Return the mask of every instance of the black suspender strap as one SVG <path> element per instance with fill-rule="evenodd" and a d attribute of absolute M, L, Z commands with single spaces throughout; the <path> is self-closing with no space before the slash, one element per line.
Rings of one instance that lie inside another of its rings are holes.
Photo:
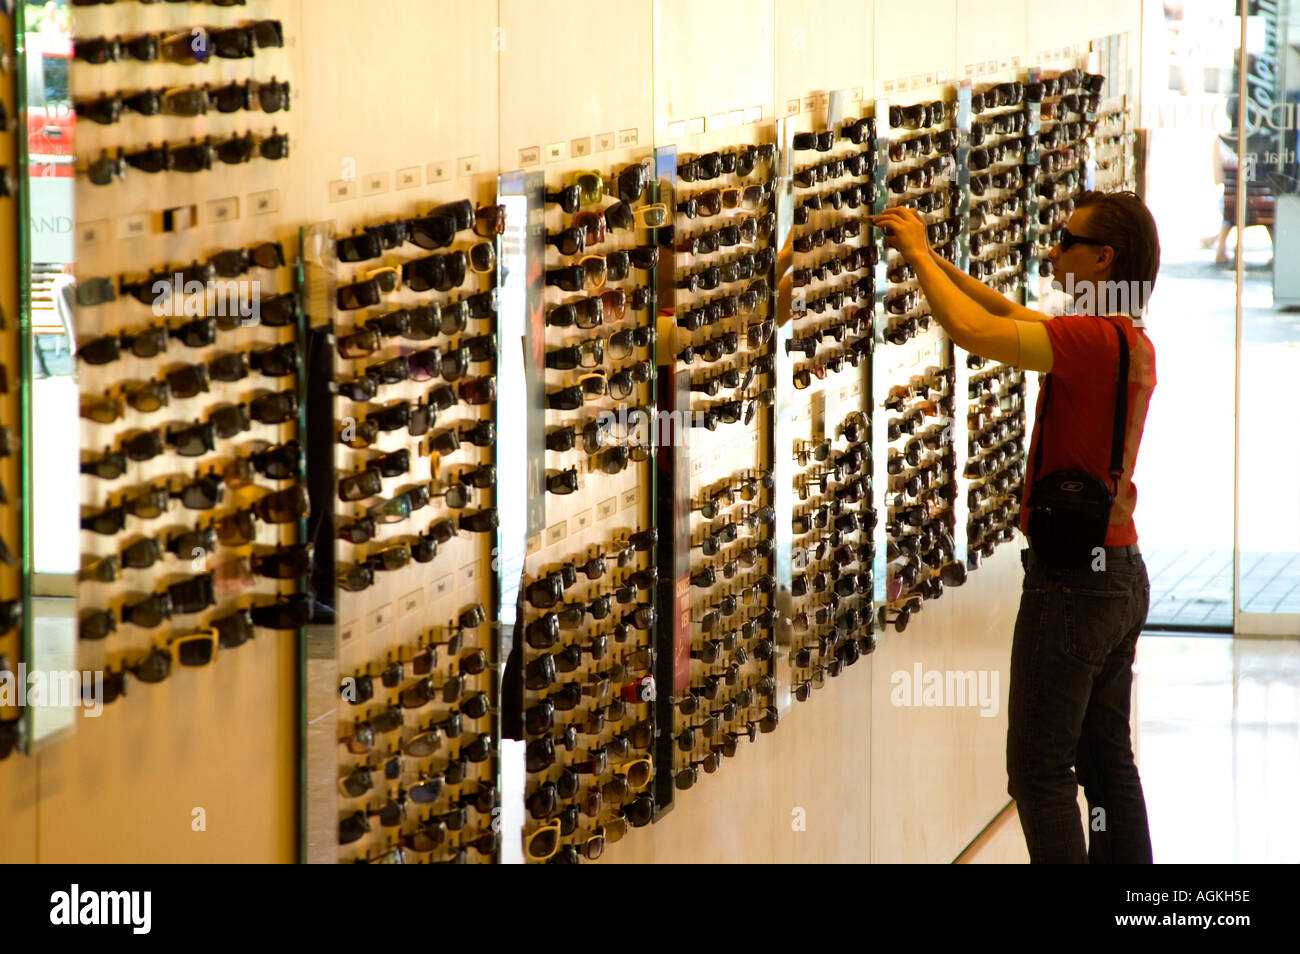
<path fill-rule="evenodd" d="M 1110 475 L 1114 484 L 1114 492 L 1118 494 L 1118 484 L 1123 472 L 1123 462 L 1127 413 L 1127 399 L 1129 367 L 1129 350 L 1125 334 L 1118 323 L 1111 323 L 1119 339 L 1119 357 L 1118 384 L 1113 425 L 1110 467 Z"/>
<path fill-rule="evenodd" d="M 1109 473 L 1114 485 L 1114 493 L 1118 494 L 1118 484 L 1123 472 L 1123 461 L 1127 412 L 1127 386 L 1130 354 L 1125 334 L 1117 323 L 1110 322 L 1118 337 L 1119 343 L 1118 383 L 1113 424 Z M 1048 372 L 1043 383 L 1043 431 L 1040 435 L 1034 454 L 1033 471 L 1035 481 L 1041 477 L 1042 444 L 1046 434 L 1046 419 L 1052 375 Z"/>

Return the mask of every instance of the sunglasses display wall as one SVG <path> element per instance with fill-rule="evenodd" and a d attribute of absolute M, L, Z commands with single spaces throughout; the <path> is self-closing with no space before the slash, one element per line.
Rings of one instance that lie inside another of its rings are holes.
<path fill-rule="evenodd" d="M 781 452 L 791 455 L 792 475 L 788 492 L 792 494 L 789 646 L 791 694 L 798 703 L 810 700 L 812 691 L 875 648 L 871 605 L 874 583 L 876 509 L 873 500 L 869 375 L 877 327 L 873 306 L 880 252 L 868 223 L 879 179 L 878 115 L 836 120 L 838 99 L 825 129 L 788 133 L 792 159 L 791 337 L 782 344 L 791 361 L 789 387 L 793 387 L 792 443 Z"/>
<path fill-rule="evenodd" d="M 1127 107 L 1120 101 L 1112 101 L 1099 113 L 1093 139 L 1093 155 L 1095 175 L 1095 188 L 1101 191 L 1135 190 L 1136 185 L 1136 135 L 1133 129 L 1131 108 Z"/>
<path fill-rule="evenodd" d="M 1012 81 L 996 84 L 974 92 L 971 97 L 970 150 L 968 154 L 970 202 L 968 222 L 969 274 L 1017 301 L 1024 294 L 1024 264 L 1027 206 L 1033 184 L 1026 175 L 1036 145 L 1029 130 L 1024 83 Z"/>
<path fill-rule="evenodd" d="M 926 220 L 929 241 L 938 254 L 955 263 L 960 252 L 958 239 L 964 230 L 963 198 L 955 152 L 959 144 L 957 99 L 938 99 L 904 106 L 878 103 L 877 111 L 888 117 L 888 134 L 879 151 L 888 159 L 882 166 L 877 194 L 882 208 L 908 206 L 920 212 Z M 931 328 L 931 316 L 912 270 L 896 251 L 886 249 L 882 262 L 885 280 L 881 336 L 886 343 L 901 346 Z"/>
<path fill-rule="evenodd" d="M 296 629 L 306 617 L 300 582 L 312 562 L 311 547 L 296 542 L 299 522 L 308 515 L 308 499 L 299 481 L 299 351 L 293 282 L 278 243 L 265 243 L 254 248 L 259 281 L 272 289 L 260 323 L 222 312 L 158 321 L 152 283 L 129 275 L 82 278 L 77 286 L 82 432 L 82 564 L 79 638 L 117 644 L 123 627 L 136 645 L 149 633 L 152 648 L 141 659 L 125 660 L 125 668 L 141 681 L 160 682 L 172 667 L 209 665 L 220 649 L 235 649 L 254 636 L 256 628 Z M 186 296 L 165 282 L 170 313 L 206 310 L 205 291 Z M 217 252 L 190 273 L 214 276 L 214 262 L 249 264 L 247 249 Z"/>
<path fill-rule="evenodd" d="M 23 657 L 24 597 L 22 571 L 22 448 L 23 443 L 19 281 L 17 271 L 19 261 L 18 234 L 18 124 L 17 71 L 8 48 L 9 38 L 14 37 L 12 10 L 0 3 L 0 673 L 15 674 Z M 0 761 L 21 747 L 23 725 L 19 708 L 0 705 Z"/>
<path fill-rule="evenodd" d="M 1026 445 L 1025 410 L 1026 377 L 1022 371 L 968 354 L 967 367 L 971 372 L 967 380 L 967 457 L 962 471 L 966 482 L 967 519 L 966 528 L 968 567 L 977 569 L 982 559 L 992 556 L 998 544 L 1014 542 L 1019 516 L 1019 501 L 1024 472 L 1023 454 Z"/>
<path fill-rule="evenodd" d="M 268 131 L 255 113 L 276 114 L 290 107 L 290 84 L 264 62 L 285 45 L 282 23 L 274 19 L 242 20 L 221 25 L 176 22 L 161 31 L 134 30 L 110 36 L 79 32 L 99 28 L 129 30 L 149 14 L 139 9 L 107 19 L 89 11 L 98 4 L 77 3 L 77 34 L 72 47 L 79 77 L 94 77 L 95 91 L 75 98 L 75 114 L 86 121 L 78 130 L 99 127 L 84 144 L 78 136 L 79 170 L 85 181 L 97 187 L 111 186 L 129 176 L 206 173 L 217 164 L 236 166 L 253 161 L 277 161 L 289 158 L 289 137 L 272 124 Z M 234 114 L 237 124 L 231 131 L 211 132 L 206 121 L 209 115 Z M 222 64 L 248 60 L 255 78 L 231 79 Z M 151 136 L 165 130 L 192 133 L 186 138 L 158 141 Z M 116 85 L 129 77 L 129 88 Z M 164 116 L 163 125 L 149 119 Z"/>
<path fill-rule="evenodd" d="M 543 270 L 543 341 L 544 419 L 544 535 L 528 548 L 513 655 L 506 675 L 521 684 L 527 812 L 523 834 L 524 858 L 531 863 L 575 863 L 599 858 L 606 843 L 653 821 L 656 720 L 652 701 L 658 619 L 652 456 L 659 431 L 655 406 L 655 281 L 661 253 L 653 232 L 668 223 L 668 209 L 656 200 L 652 160 L 627 154 L 610 168 L 581 167 L 549 174 L 542 191 L 545 237 Z"/>
<path fill-rule="evenodd" d="M 1045 256 L 1047 250 L 1062 242 L 1065 226 L 1074 210 L 1074 200 L 1086 186 L 1086 163 L 1092 152 L 1088 139 L 1094 134 L 1104 76 L 1088 74 L 1078 68 L 1040 79 L 1042 92 L 1038 107 L 1040 122 L 1037 136 L 1038 154 L 1037 175 L 1034 187 L 1037 199 L 1037 247 L 1040 254 L 1039 277 L 1046 280 L 1051 274 L 1051 265 Z"/>
<path fill-rule="evenodd" d="M 887 574 L 885 604 L 877 609 L 880 625 L 892 624 L 899 633 L 905 629 L 910 618 L 922 609 L 923 601 L 940 597 L 945 586 L 959 585 L 965 581 L 965 566 L 957 560 L 955 507 L 958 491 L 952 421 L 955 411 L 955 368 L 932 365 L 910 378 L 907 384 L 891 386 L 883 406 L 892 413 L 886 422 L 886 440 L 889 445 L 885 468 L 887 475 L 885 522 Z"/>
<path fill-rule="evenodd" d="M 791 583 L 792 607 L 790 647 L 791 693 L 797 702 L 809 701 L 812 689 L 823 687 L 827 676 L 834 677 L 875 648 L 871 603 L 874 586 L 875 545 L 872 538 L 878 514 L 872 503 L 871 451 L 866 417 L 861 410 L 850 410 L 840 421 L 826 416 L 827 435 L 818 441 L 796 440 L 796 501 L 792 523 L 794 561 Z"/>
<path fill-rule="evenodd" d="M 964 581 L 963 540 L 973 561 L 1014 532 L 1027 381 L 1014 369 L 959 361 L 936 327 L 910 270 L 873 235 L 867 217 L 886 203 L 920 209 L 941 254 L 1013 297 L 1022 296 L 1042 180 L 1029 172 L 1025 88 L 1007 82 L 983 89 L 964 125 L 951 94 L 844 120 L 836 107 L 806 130 L 753 128 L 764 143 L 700 142 L 664 163 L 630 155 L 545 162 L 544 260 L 533 261 L 542 289 L 545 458 L 539 487 L 547 528 L 528 543 L 516 630 L 525 768 L 523 854 L 531 863 L 599 860 L 605 845 L 658 818 L 668 799 L 693 788 L 781 721 L 785 690 L 800 704 L 875 647 L 880 626 L 902 631 L 923 602 Z M 497 442 L 498 406 L 504 200 L 478 191 L 381 215 L 365 190 L 366 216 L 330 237 L 326 309 L 333 374 L 326 406 L 329 495 L 308 495 L 302 461 L 313 435 L 302 429 L 309 353 L 298 305 L 320 290 L 294 277 L 319 250 L 278 228 L 171 235 L 164 254 L 88 254 L 76 290 L 83 445 L 80 637 L 109 663 L 108 697 L 203 666 L 251 639 L 292 638 L 322 602 L 337 620 L 339 734 L 329 764 L 337 779 L 337 860 L 347 863 L 500 862 L 501 650 L 495 544 L 499 540 Z M 294 169 L 286 129 L 295 88 L 274 3 L 73 3 L 79 189 L 106 221 L 140 211 L 110 204 L 133 188 L 195 193 L 238 173 L 240 195 Z M 187 313 L 186 285 L 259 281 L 256 316 Z M 658 414 L 666 381 L 681 385 L 690 433 L 680 475 L 664 470 Z M 0 589 L 0 641 L 21 630 L 21 603 Z M 684 476 L 679 523 L 655 483 Z M 686 561 L 685 603 L 668 599 L 675 558 Z M 326 539 L 307 536 L 303 523 L 320 508 L 332 518 Z M 967 400 L 968 441 L 953 438 L 959 401 Z M 327 584 L 307 596 L 328 539 Z M 685 607 L 682 659 L 669 611 Z M 790 313 L 781 316 L 779 277 L 788 280 Z M 778 443 L 779 404 L 794 410 Z M 0 430 L 0 455 L 19 441 Z"/>
<path fill-rule="evenodd" d="M 334 464 L 335 606 L 345 640 L 340 649 L 340 695 L 360 708 L 349 726 L 340 721 L 339 860 L 389 863 L 493 861 L 498 847 L 491 814 L 497 805 L 498 702 L 495 588 L 489 569 L 496 541 L 497 243 L 506 223 L 502 205 L 463 198 L 369 225 L 334 239 L 328 268 L 334 337 Z M 396 628 L 363 624 L 394 604 L 403 615 Z M 422 624 L 446 614 L 448 621 L 430 629 Z M 376 677 L 387 695 L 372 695 Z"/>
<path fill-rule="evenodd" d="M 77 364 L 81 425 L 81 554 L 77 630 L 84 656 L 106 669 L 105 702 L 115 701 L 133 682 L 158 683 L 181 671 L 206 667 L 257 637 L 298 631 L 310 614 L 304 583 L 314 552 L 301 533 L 311 506 L 301 478 L 302 354 L 292 249 L 265 220 L 160 236 L 151 226 L 137 243 L 79 253 L 75 288 Z M 277 20 L 246 26 L 194 28 L 189 8 L 164 13 L 176 26 L 165 39 L 142 27 L 154 15 L 141 5 L 96 12 L 75 4 L 76 65 L 69 88 L 77 103 L 102 103 L 118 95 L 125 78 L 147 76 L 164 92 L 166 125 L 143 126 L 135 117 L 106 125 L 108 105 L 90 109 L 77 137 L 78 161 L 94 169 L 109 146 L 168 153 L 152 171 L 198 171 L 193 144 L 176 153 L 133 139 L 143 130 L 213 129 L 195 109 L 181 109 L 182 85 L 211 70 L 204 43 L 222 60 L 284 45 Z M 77 214 L 85 220 L 137 211 L 128 203 L 158 200 L 138 189 L 109 196 L 94 173 L 78 179 Z M 140 258 L 144 249 L 164 249 L 162 261 Z M 81 34 L 111 24 L 114 37 Z M 203 196 L 204 188 L 183 189 L 188 202 Z M 192 52 L 181 56 L 181 35 Z"/>
<path fill-rule="evenodd" d="M 339 858 L 342 863 L 459 863 L 495 861 L 501 833 L 494 823 L 500 807 L 495 766 L 499 740 L 488 617 L 482 604 L 474 603 L 445 624 L 423 632 L 416 641 L 388 648 L 381 657 L 371 658 L 341 679 L 340 696 L 347 715 L 341 720 Z"/>
<path fill-rule="evenodd" d="M 951 343 L 933 321 L 913 271 L 896 251 L 885 248 L 877 275 L 885 290 L 878 296 L 877 315 L 882 338 L 873 367 L 873 396 L 882 416 L 874 422 L 875 475 L 878 485 L 876 616 L 879 625 L 902 633 L 925 601 L 941 597 L 945 587 L 964 584 L 966 570 L 957 539 L 958 459 L 954 427 L 957 376 Z M 992 154 L 979 155 L 970 145 L 968 88 L 961 89 L 959 98 L 941 98 L 904 105 L 877 101 L 876 114 L 889 120 L 879 148 L 882 171 L 876 209 L 906 205 L 918 210 L 926 220 L 929 240 L 938 254 L 962 268 L 968 255 L 969 179 L 975 165 L 992 162 Z M 998 160 L 1013 158 L 1019 145 L 994 152 Z"/>
<path fill-rule="evenodd" d="M 1037 197 L 1034 187 L 1037 173 L 1040 84 L 1007 81 L 982 86 L 971 93 L 968 272 L 1018 303 L 1025 303 L 1028 293 L 1027 275 L 1036 262 L 1035 245 Z M 1022 372 L 961 351 L 955 363 L 957 401 L 967 400 L 967 431 L 961 468 L 966 487 L 956 503 L 963 520 L 966 566 L 973 570 L 1002 543 L 1014 540 L 1022 473 L 1021 444 L 1025 428 L 1025 379 Z"/>
<path fill-rule="evenodd" d="M 668 290 L 660 311 L 669 336 L 661 401 L 687 413 L 685 441 L 668 449 L 659 509 L 675 516 L 660 523 L 665 537 L 659 573 L 667 580 L 689 573 L 689 587 L 675 613 L 665 608 L 666 665 L 660 671 L 664 732 L 660 752 L 667 799 L 690 789 L 737 754 L 740 742 L 774 730 L 779 719 L 775 703 L 776 610 L 774 474 L 771 468 L 771 418 L 775 395 L 776 144 L 766 141 L 684 153 L 670 147 L 659 151 L 661 199 L 670 195 L 675 216 L 671 227 L 660 230 L 661 264 L 660 287 Z"/>

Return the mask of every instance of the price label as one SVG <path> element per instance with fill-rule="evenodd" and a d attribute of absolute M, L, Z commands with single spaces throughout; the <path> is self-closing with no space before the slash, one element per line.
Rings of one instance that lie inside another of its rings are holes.
<path fill-rule="evenodd" d="M 208 221 L 215 224 L 232 221 L 238 218 L 238 198 L 226 198 L 207 202 L 207 213 Z"/>
<path fill-rule="evenodd" d="M 355 181 L 341 179 L 329 182 L 329 202 L 334 203 L 350 200 L 356 198 L 355 187 Z"/>
<path fill-rule="evenodd" d="M 248 200 L 252 215 L 270 214 L 279 211 L 279 193 L 277 189 L 271 189 L 250 194 Z"/>

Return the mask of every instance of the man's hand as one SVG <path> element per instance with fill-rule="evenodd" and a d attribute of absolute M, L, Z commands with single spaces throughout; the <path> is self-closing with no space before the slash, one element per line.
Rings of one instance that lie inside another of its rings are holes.
<path fill-rule="evenodd" d="M 909 207 L 901 206 L 887 209 L 871 218 L 871 224 L 885 230 L 886 242 L 887 246 L 896 249 L 913 268 L 930 257 L 931 252 L 926 229 L 926 222 L 919 212 Z"/>

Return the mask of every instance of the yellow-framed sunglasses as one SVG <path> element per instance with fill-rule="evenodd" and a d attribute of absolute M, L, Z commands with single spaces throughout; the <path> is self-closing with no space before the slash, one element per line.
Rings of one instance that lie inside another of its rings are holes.
<path fill-rule="evenodd" d="M 648 786 L 653 777 L 653 765 L 651 760 L 648 756 L 628 761 L 613 767 L 612 771 L 617 774 L 625 776 L 630 789 L 634 791 L 642 791 Z"/>
<path fill-rule="evenodd" d="M 541 826 L 525 836 L 524 847 L 526 856 L 533 861 L 545 861 L 552 857 L 559 851 L 561 826 L 560 821 L 556 819 Z"/>
<path fill-rule="evenodd" d="M 588 205 L 600 201 L 604 194 L 604 178 L 598 170 L 585 170 L 571 173 L 569 177 L 569 184 L 578 186 L 580 192 L 581 204 Z"/>
<path fill-rule="evenodd" d="M 168 642 L 175 664 L 189 668 L 195 668 L 208 665 L 215 661 L 218 649 L 219 641 L 217 630 L 209 628 L 186 636 L 176 637 Z"/>
<path fill-rule="evenodd" d="M 364 272 L 364 280 L 374 280 L 383 293 L 390 293 L 396 290 L 401 282 L 401 274 L 397 266 L 384 266 Z"/>

